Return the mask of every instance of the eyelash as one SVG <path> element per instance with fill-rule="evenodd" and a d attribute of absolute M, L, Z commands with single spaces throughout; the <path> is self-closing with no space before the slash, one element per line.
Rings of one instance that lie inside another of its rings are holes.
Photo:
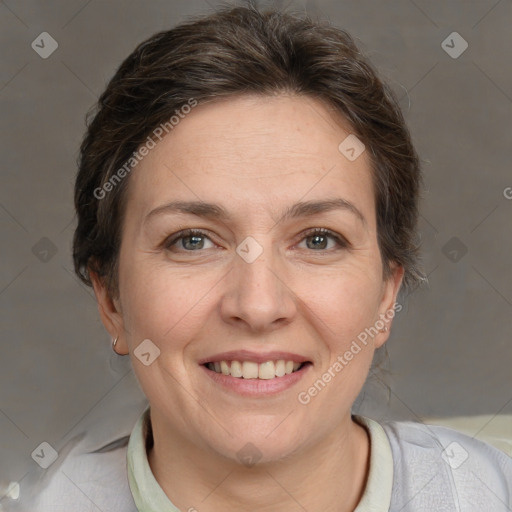
<path fill-rule="evenodd" d="M 338 250 L 340 248 L 346 248 L 351 245 L 342 237 L 330 230 L 325 228 L 312 228 L 306 231 L 300 241 L 301 243 L 304 239 L 316 236 L 327 236 L 335 240 L 339 247 L 338 249 L 325 249 L 316 251 L 312 250 L 314 252 L 330 252 L 334 250 Z M 189 237 L 197 236 L 207 238 L 211 240 L 209 236 L 203 231 L 191 228 L 180 231 L 177 233 L 166 239 L 162 245 L 165 249 L 169 249 L 180 240 Z M 184 252 L 199 252 L 201 251 L 185 250 Z"/>

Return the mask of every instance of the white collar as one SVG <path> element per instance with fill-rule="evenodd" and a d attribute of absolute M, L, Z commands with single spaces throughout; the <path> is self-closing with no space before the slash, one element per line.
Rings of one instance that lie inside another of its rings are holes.
<path fill-rule="evenodd" d="M 127 468 L 130 487 L 134 500 L 139 512 L 181 512 L 172 503 L 164 492 L 152 473 L 147 457 L 146 448 L 146 439 L 149 422 L 149 406 L 139 418 L 130 436 L 127 453 Z M 393 461 L 390 443 L 384 430 L 378 422 L 365 417 L 354 415 L 353 419 L 368 431 L 370 438 L 370 466 L 367 482 L 363 496 L 354 512 L 388 512 L 390 507 L 393 481 Z"/>
<path fill-rule="evenodd" d="M 370 438 L 370 464 L 367 482 L 363 496 L 354 512 L 388 512 L 390 508 L 393 483 L 393 460 L 391 448 L 388 438 L 384 430 L 380 424 L 373 420 L 362 416 L 352 415 L 353 419 L 356 421 L 368 431 Z"/>

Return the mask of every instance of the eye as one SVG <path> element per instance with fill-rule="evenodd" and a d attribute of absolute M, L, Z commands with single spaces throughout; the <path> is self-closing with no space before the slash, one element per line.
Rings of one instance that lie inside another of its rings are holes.
<path fill-rule="evenodd" d="M 344 238 L 329 230 L 324 228 L 315 228 L 308 231 L 302 240 L 306 242 L 306 248 L 316 251 L 329 250 L 336 249 L 336 245 L 340 248 L 344 248 L 349 246 L 348 242 Z M 329 240 L 334 242 L 334 248 L 332 244 L 329 248 Z"/>
<path fill-rule="evenodd" d="M 174 248 L 187 252 L 197 252 L 203 249 L 209 249 L 214 247 L 214 244 L 204 231 L 193 229 L 186 229 L 172 235 L 161 244 L 167 249 L 170 250 Z M 325 228 L 313 228 L 305 233 L 301 241 L 306 243 L 306 248 L 317 252 L 322 251 L 336 250 L 336 245 L 339 249 L 349 247 L 349 243 L 341 236 Z"/>
<path fill-rule="evenodd" d="M 181 231 L 173 235 L 164 242 L 164 246 L 166 249 L 170 249 L 175 246 L 178 246 L 178 248 L 188 252 L 192 252 L 204 249 L 212 248 L 214 244 L 206 234 L 200 230 L 188 229 L 187 230 Z M 209 247 L 207 246 L 209 241 L 210 245 Z"/>

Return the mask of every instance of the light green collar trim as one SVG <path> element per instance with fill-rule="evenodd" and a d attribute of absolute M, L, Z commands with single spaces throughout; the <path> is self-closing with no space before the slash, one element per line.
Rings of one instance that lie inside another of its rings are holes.
<path fill-rule="evenodd" d="M 146 453 L 146 428 L 149 417 L 149 406 L 139 418 L 131 434 L 127 451 L 127 466 L 129 483 L 133 498 L 139 512 L 180 512 L 178 508 L 173 505 L 156 480 L 151 470 Z M 388 512 L 390 507 L 393 481 L 393 461 L 391 449 L 387 436 L 380 424 L 373 420 L 360 416 L 353 416 L 354 420 L 366 428 L 370 436 L 370 466 L 367 484 L 362 498 L 354 512 Z"/>
<path fill-rule="evenodd" d="M 146 449 L 146 427 L 149 416 L 149 406 L 139 418 L 131 434 L 128 445 L 127 452 L 127 460 L 128 480 L 134 501 L 139 512 L 181 512 L 172 503 L 162 489 L 156 480 L 152 472 L 147 458 Z"/>
<path fill-rule="evenodd" d="M 370 465 L 368 478 L 364 493 L 359 503 L 354 512 L 389 512 L 391 501 L 393 482 L 393 460 L 391 448 L 388 438 L 384 430 L 380 424 L 373 420 L 365 417 L 354 415 L 353 419 L 367 429 L 370 437 Z"/>

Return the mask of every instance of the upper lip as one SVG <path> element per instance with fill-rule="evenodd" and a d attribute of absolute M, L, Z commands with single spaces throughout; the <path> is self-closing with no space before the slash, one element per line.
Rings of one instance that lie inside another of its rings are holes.
<path fill-rule="evenodd" d="M 268 361 L 275 361 L 279 360 L 292 361 L 298 363 L 309 362 L 308 358 L 301 355 L 283 351 L 261 352 L 254 352 L 247 350 L 238 350 L 234 351 L 224 352 L 200 360 L 198 364 L 204 364 L 212 362 L 229 361 L 250 361 L 258 363 L 264 363 Z"/>

